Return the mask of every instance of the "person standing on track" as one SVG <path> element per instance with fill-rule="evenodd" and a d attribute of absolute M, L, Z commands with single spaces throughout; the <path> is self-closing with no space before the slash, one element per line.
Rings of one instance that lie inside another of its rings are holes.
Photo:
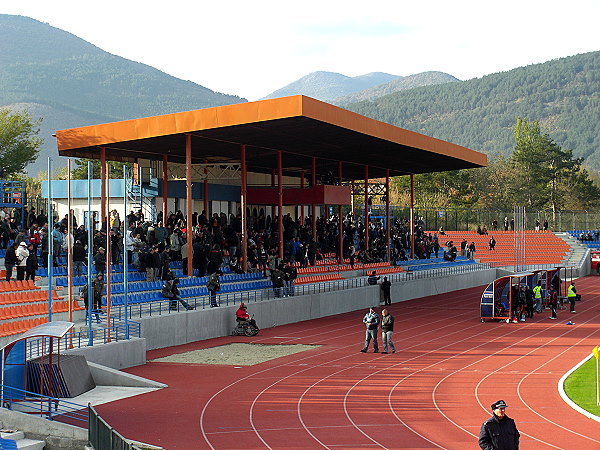
<path fill-rule="evenodd" d="M 396 351 L 394 344 L 392 340 L 394 324 L 394 317 L 388 313 L 387 309 L 383 309 L 382 312 L 381 328 L 382 332 L 382 336 L 383 350 L 382 354 L 388 354 L 388 343 L 392 353 L 395 353 Z"/>
<path fill-rule="evenodd" d="M 581 296 L 577 294 L 577 292 L 574 281 L 573 283 L 573 280 L 568 288 L 567 296 L 570 303 L 570 312 L 572 313 L 576 313 L 575 308 L 575 302 L 580 300 Z"/>
<path fill-rule="evenodd" d="M 540 313 L 542 310 L 542 293 L 541 280 L 538 280 L 536 285 L 533 289 L 534 298 L 535 302 L 535 306 L 534 308 L 536 312 Z"/>
<path fill-rule="evenodd" d="M 371 307 L 368 313 L 364 316 L 363 321 L 366 326 L 366 334 L 364 346 L 361 352 L 366 353 L 368 349 L 371 338 L 373 341 L 374 353 L 378 353 L 378 348 L 377 333 L 379 322 L 379 317 L 375 311 L 374 307 Z"/>
<path fill-rule="evenodd" d="M 551 310 L 551 315 L 550 319 L 556 320 L 557 318 L 558 296 L 557 291 L 553 288 L 555 287 L 551 287 L 550 292 L 549 299 L 549 303 Z"/>
<path fill-rule="evenodd" d="M 504 400 L 499 400 L 491 405 L 493 415 L 482 424 L 480 431 L 478 443 L 481 449 L 486 450 L 517 450 L 519 447 L 520 434 L 513 419 L 509 418 L 505 413 L 506 404 Z"/>

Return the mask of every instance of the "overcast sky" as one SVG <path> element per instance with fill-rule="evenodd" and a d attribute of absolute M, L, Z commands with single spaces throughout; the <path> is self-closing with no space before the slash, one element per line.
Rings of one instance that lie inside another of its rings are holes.
<path fill-rule="evenodd" d="M 431 70 L 439 70 L 465 80 L 530 64 L 600 49 L 598 22 L 600 15 L 600 0 L 557 1 L 511 0 L 497 1 L 473 0 L 437 1 L 364 1 L 344 0 L 262 1 L 144 0 L 106 0 L 93 2 L 82 0 L 19 0 L 0 4 L 0 13 L 28 16 L 74 34 L 108 52 L 152 66 L 179 78 L 190 80 L 216 91 L 256 100 L 313 71 L 330 71 L 355 76 L 371 72 L 385 72 L 397 75 L 408 75 Z"/>

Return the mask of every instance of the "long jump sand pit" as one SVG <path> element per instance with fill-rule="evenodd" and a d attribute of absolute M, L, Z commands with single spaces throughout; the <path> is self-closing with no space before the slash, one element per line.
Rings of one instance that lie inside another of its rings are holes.
<path fill-rule="evenodd" d="M 234 343 L 225 345 L 182 353 L 159 358 L 151 360 L 155 362 L 186 363 L 191 364 L 225 365 L 246 366 L 250 366 L 271 360 L 320 347 L 317 345 L 301 345 L 303 344 L 281 345 L 258 344 L 248 343 Z"/>

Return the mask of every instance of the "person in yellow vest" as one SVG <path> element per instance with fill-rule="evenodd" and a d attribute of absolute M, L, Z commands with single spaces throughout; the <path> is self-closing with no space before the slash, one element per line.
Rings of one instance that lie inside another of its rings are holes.
<path fill-rule="evenodd" d="M 538 280 L 537 284 L 536 285 L 533 289 L 535 304 L 535 311 L 539 313 L 542 311 L 542 295 L 541 280 Z"/>
<path fill-rule="evenodd" d="M 575 302 L 581 299 L 581 296 L 577 294 L 575 283 L 572 281 L 569 287 L 568 286 L 567 296 L 570 303 L 570 311 L 571 313 L 575 313 Z"/>

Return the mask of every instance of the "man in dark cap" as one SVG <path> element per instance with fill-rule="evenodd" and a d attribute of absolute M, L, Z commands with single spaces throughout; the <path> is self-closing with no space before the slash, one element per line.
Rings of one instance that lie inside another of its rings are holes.
<path fill-rule="evenodd" d="M 482 450 L 511 450 L 519 448 L 519 442 L 520 434 L 513 419 L 509 418 L 505 413 L 506 404 L 504 400 L 500 400 L 495 402 L 490 406 L 494 414 L 482 424 L 478 443 Z"/>

